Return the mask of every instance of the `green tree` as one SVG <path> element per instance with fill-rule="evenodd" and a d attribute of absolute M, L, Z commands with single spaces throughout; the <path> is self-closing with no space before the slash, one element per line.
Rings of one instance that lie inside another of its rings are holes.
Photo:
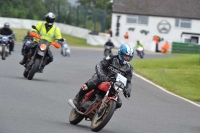
<path fill-rule="evenodd" d="M 77 3 L 79 3 L 79 4 L 87 7 L 92 8 L 100 9 L 106 11 L 106 15 L 103 17 L 106 17 L 106 29 L 109 29 L 111 26 L 111 20 L 112 6 L 112 2 L 111 4 L 109 0 L 78 0 Z M 94 12 L 93 14 L 93 17 L 97 17 L 95 16 L 94 15 L 96 15 Z"/>

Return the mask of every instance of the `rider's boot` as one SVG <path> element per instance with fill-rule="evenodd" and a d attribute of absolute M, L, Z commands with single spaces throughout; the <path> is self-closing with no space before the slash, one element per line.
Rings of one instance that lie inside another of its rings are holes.
<path fill-rule="evenodd" d="M 27 60 L 27 56 L 25 54 L 23 58 L 19 63 L 22 65 L 24 65 L 25 64 Z"/>
<path fill-rule="evenodd" d="M 76 105 L 77 106 L 84 97 L 86 93 L 88 88 L 86 84 L 84 85 L 83 85 L 78 93 L 75 97 L 73 101 L 74 105 Z"/>

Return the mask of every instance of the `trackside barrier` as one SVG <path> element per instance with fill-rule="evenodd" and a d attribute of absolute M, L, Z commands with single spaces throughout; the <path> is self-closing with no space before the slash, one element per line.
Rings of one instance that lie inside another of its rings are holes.
<path fill-rule="evenodd" d="M 172 53 L 179 53 L 194 54 L 200 54 L 200 45 L 196 44 L 186 43 L 177 42 L 173 42 L 172 45 Z"/>

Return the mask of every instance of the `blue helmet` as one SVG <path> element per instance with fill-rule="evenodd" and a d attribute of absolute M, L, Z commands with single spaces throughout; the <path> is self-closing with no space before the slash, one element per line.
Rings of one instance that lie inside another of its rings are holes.
<path fill-rule="evenodd" d="M 120 60 L 123 64 L 127 64 L 126 63 L 131 61 L 134 55 L 134 51 L 132 47 L 126 44 L 122 44 L 119 49 L 118 52 L 118 56 Z M 123 56 L 128 56 L 131 58 L 129 60 L 125 60 Z"/>

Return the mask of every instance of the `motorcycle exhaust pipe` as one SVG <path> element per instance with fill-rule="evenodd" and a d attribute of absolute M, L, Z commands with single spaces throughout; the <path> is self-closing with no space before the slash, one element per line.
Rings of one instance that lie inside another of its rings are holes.
<path fill-rule="evenodd" d="M 68 103 L 72 108 L 76 109 L 76 106 L 74 104 L 72 99 L 70 99 L 69 98 Z"/>
<path fill-rule="evenodd" d="M 72 108 L 76 110 L 76 112 L 77 112 L 82 115 L 86 114 L 78 110 L 76 106 L 74 104 L 72 99 L 70 99 L 69 98 L 68 103 Z"/>

